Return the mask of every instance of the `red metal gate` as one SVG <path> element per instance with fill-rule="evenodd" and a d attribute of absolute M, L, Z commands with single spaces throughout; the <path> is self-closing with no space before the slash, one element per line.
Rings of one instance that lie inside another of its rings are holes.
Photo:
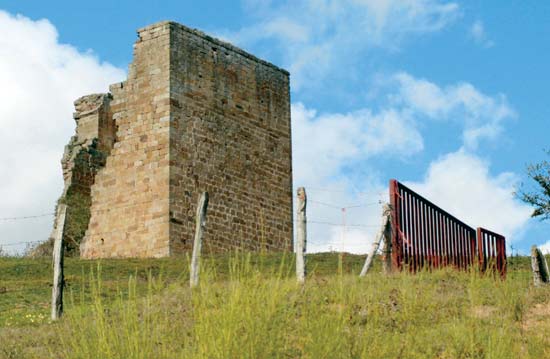
<path fill-rule="evenodd" d="M 477 260 L 482 270 L 491 269 L 496 269 L 504 276 L 506 272 L 505 238 L 498 234 L 479 228 L 476 235 L 476 230 L 397 181 L 390 180 L 390 201 L 393 211 L 392 236 L 392 264 L 395 268 L 402 269 L 404 265 L 414 272 L 422 268 L 439 268 L 445 266 L 453 266 L 461 269 L 465 269 L 475 264 Z"/>
<path fill-rule="evenodd" d="M 479 264 L 480 268 L 484 271 L 488 269 L 498 271 L 504 278 L 506 275 L 506 252 L 505 237 L 501 235 L 482 228 L 477 228 L 477 243 Z"/>

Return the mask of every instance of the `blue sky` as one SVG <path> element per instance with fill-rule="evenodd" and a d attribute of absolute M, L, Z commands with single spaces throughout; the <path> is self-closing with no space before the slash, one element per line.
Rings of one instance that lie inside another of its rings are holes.
<path fill-rule="evenodd" d="M 549 148 L 550 108 L 546 87 L 550 80 L 550 42 L 550 3 L 538 1 L 356 0 L 230 1 L 138 1 L 96 2 L 3 0 L 0 4 L 0 28 L 6 38 L 0 39 L 0 91 L 4 100 L 0 107 L 0 149 L 5 157 L 0 169 L 12 173 L 0 180 L 2 198 L 8 198 L 0 208 L 0 218 L 51 212 L 62 185 L 59 157 L 73 130 L 72 100 L 89 92 L 105 92 L 108 84 L 123 79 L 131 58 L 136 29 L 159 20 L 175 20 L 228 41 L 291 71 L 295 184 L 310 188 L 310 218 L 339 225 L 343 219 L 340 207 L 358 204 L 365 205 L 346 211 L 348 227 L 311 224 L 310 250 L 339 249 L 363 253 L 367 249 L 380 219 L 379 199 L 385 200 L 387 180 L 397 178 L 474 226 L 484 226 L 507 235 L 512 246 L 524 252 L 533 244 L 544 244 L 550 251 L 549 224 L 529 219 L 531 209 L 515 199 L 511 193 L 525 179 L 525 164 L 544 159 L 543 148 Z M 49 235 L 51 217 L 33 220 L 0 222 L 0 244 L 40 239 Z"/>

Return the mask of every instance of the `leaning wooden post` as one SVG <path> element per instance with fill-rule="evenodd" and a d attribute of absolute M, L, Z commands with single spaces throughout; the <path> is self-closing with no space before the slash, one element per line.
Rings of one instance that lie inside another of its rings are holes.
<path fill-rule="evenodd" d="M 192 288 L 197 286 L 199 282 L 199 268 L 203 234 L 206 221 L 206 213 L 208 205 L 208 192 L 203 192 L 200 196 L 198 202 L 196 212 L 196 225 L 193 248 L 191 265 L 190 272 L 190 287 Z"/>
<path fill-rule="evenodd" d="M 304 187 L 299 187 L 297 191 L 297 199 L 298 203 L 297 208 L 297 225 L 296 248 L 296 269 L 297 281 L 302 284 L 305 282 L 306 270 L 305 256 L 307 239 L 307 220 L 306 215 L 307 197 L 306 192 Z"/>
<path fill-rule="evenodd" d="M 391 248 L 391 208 L 389 204 L 385 204 L 383 208 L 383 213 L 382 224 L 379 232 L 373 243 L 371 250 L 368 254 L 363 267 L 361 271 L 360 276 L 361 277 L 365 276 L 372 265 L 374 257 L 378 250 L 382 241 L 384 240 L 385 245 L 384 247 L 387 252 L 387 248 Z"/>
<path fill-rule="evenodd" d="M 545 258 L 541 251 L 534 244 L 531 248 L 531 262 L 533 274 L 534 284 L 536 286 L 540 286 L 541 284 L 545 284 L 550 283 L 550 276 L 548 266 Z"/>
<path fill-rule="evenodd" d="M 61 317 L 63 310 L 63 298 L 64 276 L 63 269 L 64 258 L 63 239 L 65 222 L 67 207 L 65 204 L 59 204 L 56 219 L 54 235 L 54 244 L 52 256 L 53 256 L 53 268 L 54 272 L 52 294 L 52 298 L 51 319 L 56 320 Z"/>

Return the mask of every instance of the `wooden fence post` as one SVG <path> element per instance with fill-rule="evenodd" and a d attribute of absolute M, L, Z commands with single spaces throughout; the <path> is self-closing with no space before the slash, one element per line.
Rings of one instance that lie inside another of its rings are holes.
<path fill-rule="evenodd" d="M 372 265 L 375 255 L 380 247 L 380 243 L 384 240 L 384 244 L 385 252 L 391 251 L 391 208 L 389 204 L 385 204 L 383 208 L 382 224 L 379 232 L 372 245 L 372 250 L 368 253 L 363 267 L 360 273 L 360 277 L 364 277 L 367 273 Z M 384 267 L 386 271 L 387 262 L 388 258 L 384 258 Z M 391 268 L 391 256 L 389 259 Z M 386 257 L 388 254 L 386 252 Z"/>
<path fill-rule="evenodd" d="M 307 219 L 306 215 L 307 197 L 306 192 L 304 187 L 299 187 L 297 191 L 297 198 L 298 202 L 297 211 L 297 225 L 296 248 L 296 269 L 297 281 L 302 284 L 305 282 L 306 270 L 305 256 L 307 240 Z"/>
<path fill-rule="evenodd" d="M 550 283 L 549 271 L 547 263 L 545 258 L 541 251 L 534 244 L 531 248 L 531 262 L 533 274 L 534 284 L 535 286 L 539 286 L 542 284 L 546 284 Z"/>
<path fill-rule="evenodd" d="M 198 202 L 196 212 L 196 225 L 193 248 L 191 265 L 190 272 L 190 287 L 192 288 L 197 286 L 199 282 L 199 268 L 203 234 L 206 221 L 206 212 L 207 210 L 209 197 L 207 192 L 203 192 L 200 196 Z"/>
<path fill-rule="evenodd" d="M 56 320 L 61 317 L 63 310 L 63 298 L 64 276 L 63 270 L 64 262 L 64 258 L 63 240 L 64 230 L 67 208 L 66 204 L 58 204 L 54 235 L 54 244 L 52 256 L 53 258 L 53 268 L 54 272 L 52 294 L 52 298 L 51 319 Z"/>

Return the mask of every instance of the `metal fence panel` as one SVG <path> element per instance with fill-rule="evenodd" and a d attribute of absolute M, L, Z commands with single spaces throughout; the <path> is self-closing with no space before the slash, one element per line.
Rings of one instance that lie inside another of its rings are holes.
<path fill-rule="evenodd" d="M 451 266 L 461 269 L 466 269 L 476 264 L 476 260 L 481 270 L 492 270 L 497 271 L 504 277 L 506 273 L 506 262 L 505 239 L 502 235 L 480 228 L 476 230 L 396 180 L 390 180 L 390 203 L 393 209 L 392 232 L 392 264 L 394 268 L 403 269 L 403 267 L 415 272 L 422 268 L 440 268 L 446 266 Z"/>

